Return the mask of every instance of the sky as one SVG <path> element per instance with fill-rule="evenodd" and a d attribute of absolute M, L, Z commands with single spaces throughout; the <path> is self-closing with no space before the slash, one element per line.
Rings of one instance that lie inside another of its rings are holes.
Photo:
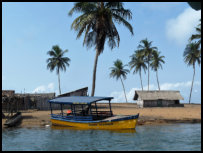
<path fill-rule="evenodd" d="M 46 59 L 50 57 L 46 54 L 51 49 L 53 45 L 59 45 L 62 50 L 69 49 L 65 55 L 71 59 L 70 65 L 65 72 L 61 72 L 61 89 L 62 93 L 70 92 L 84 87 L 88 87 L 88 93 L 91 94 L 94 59 L 96 53 L 93 47 L 89 49 L 83 45 L 83 34 L 80 39 L 76 39 L 76 32 L 71 29 L 71 25 L 75 18 L 81 14 L 78 13 L 68 17 L 68 13 L 75 3 L 69 2 L 2 2 L 2 90 L 15 90 L 16 93 L 42 93 L 55 92 L 58 96 L 58 79 L 55 71 L 51 73 L 47 68 Z M 189 96 L 193 72 L 193 68 L 186 65 L 183 59 L 183 53 L 190 36 L 195 33 L 195 28 L 199 23 L 201 16 L 201 11 L 195 11 L 185 2 L 125 2 L 124 7 L 131 10 L 133 19 L 128 21 L 132 25 L 134 32 L 133 36 L 125 26 L 116 24 L 120 37 L 120 45 L 112 50 L 106 45 L 103 52 L 99 57 L 98 61 L 96 81 L 95 96 L 111 96 L 115 98 L 111 102 L 125 102 L 122 85 L 120 81 L 109 77 L 110 71 L 114 61 L 118 59 L 122 60 L 123 64 L 128 64 L 130 57 L 138 47 L 140 41 L 146 38 L 152 42 L 152 46 L 156 46 L 163 56 L 165 56 L 165 64 L 162 65 L 163 69 L 158 69 L 158 74 L 161 90 L 179 90 L 184 99 L 180 103 L 188 103 Z M 131 70 L 124 81 L 128 102 L 134 102 L 133 97 L 136 90 L 141 90 L 140 79 L 138 74 L 133 74 Z M 196 71 L 191 102 L 194 103 L 201 103 L 201 66 L 196 65 Z M 158 90 L 156 79 L 156 73 L 150 70 L 150 90 Z M 142 72 L 143 87 L 147 90 L 147 73 Z"/>

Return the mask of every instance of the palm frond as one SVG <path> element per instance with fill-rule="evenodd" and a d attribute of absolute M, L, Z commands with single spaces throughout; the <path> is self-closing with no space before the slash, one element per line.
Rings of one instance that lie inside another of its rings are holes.
<path fill-rule="evenodd" d="M 96 49 L 99 50 L 99 53 L 103 53 L 104 47 L 106 40 L 108 40 L 108 46 L 112 49 L 117 46 L 119 46 L 120 39 L 119 34 L 114 23 L 114 21 L 120 24 L 121 23 L 126 27 L 127 27 L 132 34 L 133 34 L 133 29 L 131 25 L 127 21 L 127 19 L 131 20 L 132 16 L 132 13 L 128 10 L 123 8 L 123 3 L 119 2 L 78 2 L 74 4 L 74 7 L 70 10 L 69 15 L 71 15 L 75 12 L 76 13 L 82 13 L 81 15 L 74 20 L 71 26 L 71 28 L 75 30 L 77 33 L 77 39 L 80 38 L 83 33 L 85 33 L 84 39 L 83 41 L 83 45 L 85 45 L 89 48 L 95 46 Z"/>
<path fill-rule="evenodd" d="M 201 60 L 201 52 L 199 48 L 199 44 L 196 42 L 192 42 L 188 44 L 185 49 L 183 54 L 184 60 L 185 63 L 189 66 L 193 65 L 197 62 L 200 66 Z"/>

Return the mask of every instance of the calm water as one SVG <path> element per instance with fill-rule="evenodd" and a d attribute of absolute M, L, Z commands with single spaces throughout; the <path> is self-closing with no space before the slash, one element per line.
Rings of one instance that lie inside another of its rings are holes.
<path fill-rule="evenodd" d="M 137 126 L 136 130 L 119 131 L 97 130 L 76 130 L 68 128 L 58 128 L 54 127 L 42 128 L 30 128 L 6 129 L 2 130 L 2 151 L 10 150 L 25 150 L 50 151 L 59 150 L 63 151 L 68 150 L 75 150 L 73 151 L 82 150 L 89 150 L 93 151 L 98 150 L 100 151 L 105 150 L 155 150 L 194 150 L 196 151 L 201 150 L 201 124 L 176 124 L 172 125 L 150 126 Z"/>

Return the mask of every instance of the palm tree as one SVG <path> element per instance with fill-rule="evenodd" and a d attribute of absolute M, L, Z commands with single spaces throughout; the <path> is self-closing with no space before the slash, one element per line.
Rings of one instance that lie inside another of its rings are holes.
<path fill-rule="evenodd" d="M 53 49 L 47 52 L 47 54 L 51 57 L 47 59 L 47 69 L 50 69 L 51 72 L 55 70 L 56 68 L 56 72 L 58 76 L 59 92 L 59 94 L 61 94 L 60 81 L 60 70 L 65 71 L 66 71 L 66 66 L 69 66 L 70 59 L 68 57 L 64 57 L 64 54 L 68 52 L 68 50 L 64 50 L 64 51 L 57 45 L 56 45 L 51 48 Z"/>
<path fill-rule="evenodd" d="M 157 82 L 159 90 L 160 90 L 159 82 L 158 77 L 158 69 L 161 68 L 162 70 L 162 66 L 161 63 L 165 63 L 166 62 L 162 59 L 166 57 L 164 56 L 160 56 L 160 52 L 156 51 L 153 51 L 152 61 L 150 65 L 152 69 L 156 72 Z"/>
<path fill-rule="evenodd" d="M 129 57 L 131 57 L 131 61 L 129 63 L 130 69 L 131 71 L 134 67 L 133 75 L 134 74 L 139 72 L 141 84 L 142 90 L 143 90 L 142 78 L 141 73 L 141 72 L 143 68 L 144 72 L 146 72 L 147 66 L 146 66 L 144 57 L 141 51 L 137 50 L 137 52 L 136 50 L 132 56 Z"/>
<path fill-rule="evenodd" d="M 197 62 L 199 66 L 201 63 L 201 51 L 199 49 L 199 45 L 196 41 L 195 43 L 192 42 L 188 44 L 185 49 L 183 54 L 184 60 L 185 63 L 189 66 L 193 66 L 193 71 L 194 69 L 192 83 L 190 93 L 189 99 L 189 103 L 190 105 L 192 91 L 193 85 L 195 74 L 195 65 Z"/>
<path fill-rule="evenodd" d="M 195 11 L 201 10 L 201 2 L 188 2 L 188 3 L 190 6 L 191 7 L 195 10 L 197 10 Z"/>
<path fill-rule="evenodd" d="M 114 77 L 112 78 L 116 77 L 116 80 L 120 79 L 123 87 L 125 97 L 126 101 L 127 104 L 127 99 L 124 86 L 122 78 L 123 76 L 123 79 L 127 79 L 126 78 L 127 73 L 129 73 L 129 70 L 128 69 L 124 69 L 125 66 L 127 66 L 127 65 L 123 65 L 122 61 L 118 59 L 114 62 L 114 67 L 109 68 L 111 69 L 110 77 Z"/>
<path fill-rule="evenodd" d="M 201 44 L 201 18 L 200 21 L 199 19 L 200 23 L 196 28 L 196 30 L 197 34 L 193 34 L 190 38 L 190 42 L 191 41 L 198 39 L 198 44 Z"/>
<path fill-rule="evenodd" d="M 147 39 L 147 38 L 145 39 L 140 41 L 140 43 L 138 47 L 138 48 L 143 54 L 146 58 L 147 63 L 148 67 L 147 65 L 148 71 L 148 91 L 149 89 L 149 75 L 150 75 L 149 73 L 150 63 L 152 56 L 152 52 L 155 50 L 157 50 L 157 47 L 152 47 L 152 41 L 149 42 Z"/>
<path fill-rule="evenodd" d="M 121 24 L 122 23 L 131 33 L 133 36 L 133 29 L 131 25 L 127 21 L 127 20 L 132 18 L 131 11 L 127 9 L 124 9 L 123 4 L 122 2 L 77 2 L 73 5 L 75 6 L 70 10 L 69 15 L 71 15 L 75 12 L 78 12 L 83 14 L 81 15 L 74 20 L 71 26 L 71 28 L 75 30 L 77 33 L 77 39 L 78 37 L 79 39 L 84 32 L 84 38 L 83 45 L 90 47 L 94 46 L 96 51 L 96 54 L 94 64 L 93 72 L 92 89 L 91 96 L 94 96 L 95 91 L 96 73 L 97 66 L 98 60 L 98 56 L 103 52 L 104 48 L 105 42 L 108 41 L 108 46 L 112 49 L 117 46 L 119 46 L 120 39 L 119 34 L 116 28 L 115 23 Z"/>

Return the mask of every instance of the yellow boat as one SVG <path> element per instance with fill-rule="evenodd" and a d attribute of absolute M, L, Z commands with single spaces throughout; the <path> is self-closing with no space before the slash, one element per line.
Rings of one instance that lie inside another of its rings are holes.
<path fill-rule="evenodd" d="M 50 103 L 51 113 L 51 121 L 53 125 L 65 126 L 78 128 L 83 129 L 102 129 L 106 130 L 107 129 L 111 130 L 130 129 L 135 129 L 139 115 L 140 114 L 128 116 L 119 116 L 113 115 L 111 108 L 111 104 L 110 102 L 113 97 L 100 97 L 78 96 L 72 96 L 70 97 L 60 97 L 47 101 Z M 109 110 L 105 111 L 101 111 L 97 105 L 97 102 L 101 101 L 105 101 L 103 100 L 108 100 L 109 102 Z M 61 105 L 61 113 L 57 114 L 53 114 L 52 105 L 53 104 L 57 104 Z M 63 109 L 64 105 L 69 105 L 67 113 L 64 113 Z"/>

